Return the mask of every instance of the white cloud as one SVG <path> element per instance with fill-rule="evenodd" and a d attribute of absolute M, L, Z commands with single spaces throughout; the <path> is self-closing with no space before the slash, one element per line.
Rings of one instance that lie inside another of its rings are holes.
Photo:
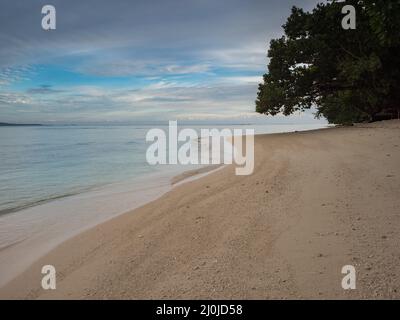
<path fill-rule="evenodd" d="M 243 84 L 252 84 L 256 85 L 264 81 L 262 76 L 232 76 L 230 77 L 220 77 L 218 80 L 223 83 Z"/>
<path fill-rule="evenodd" d="M 36 72 L 36 70 L 33 66 L 27 65 L 19 65 L 21 66 L 8 67 L 4 67 L 0 68 L 0 86 L 4 86 L 9 85 L 13 83 L 31 79 L 30 78 L 30 76 Z"/>

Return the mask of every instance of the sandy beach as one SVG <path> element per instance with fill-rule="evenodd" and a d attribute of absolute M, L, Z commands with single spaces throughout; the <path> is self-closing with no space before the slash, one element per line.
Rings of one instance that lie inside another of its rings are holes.
<path fill-rule="evenodd" d="M 319 299 L 400 298 L 400 165 L 400 120 L 292 133 L 255 136 L 255 170 L 251 176 L 236 176 L 232 164 L 193 181 L 181 183 L 160 198 L 139 208 L 92 228 L 65 242 L 35 263 L 26 271 L 0 290 L 0 298 L 47 299 L 236 299 L 277 299 L 310 298 Z M 50 264 L 57 269 L 57 290 L 44 291 L 41 287 L 41 267 Z M 345 265 L 354 265 L 357 273 L 357 290 L 343 290 L 341 269 Z"/>

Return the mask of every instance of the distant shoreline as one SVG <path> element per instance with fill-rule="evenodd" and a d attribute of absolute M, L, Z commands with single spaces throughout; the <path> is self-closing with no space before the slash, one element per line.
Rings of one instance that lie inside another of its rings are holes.
<path fill-rule="evenodd" d="M 0 122 L 0 126 L 42 126 L 42 124 L 24 124 L 10 123 L 6 123 Z"/>

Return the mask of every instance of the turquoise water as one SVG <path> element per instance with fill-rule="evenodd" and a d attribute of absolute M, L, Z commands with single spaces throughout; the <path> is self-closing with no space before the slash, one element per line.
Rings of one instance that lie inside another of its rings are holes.
<path fill-rule="evenodd" d="M 12 212 L 49 201 L 89 191 L 94 188 L 118 182 L 131 180 L 157 171 L 168 170 L 168 168 L 149 166 L 146 161 L 145 156 L 146 150 L 150 143 L 146 143 L 145 137 L 148 130 L 155 127 L 161 128 L 168 132 L 167 126 L 153 125 L 134 125 L 132 126 L 42 126 L 20 127 L 0 127 L 0 215 Z M 224 127 L 237 128 L 254 128 L 257 133 L 267 133 L 311 129 L 324 126 L 320 124 L 304 125 L 228 125 L 191 126 L 196 129 L 207 127 L 220 129 Z"/>
<path fill-rule="evenodd" d="M 0 214 L 13 211 L 45 201 L 83 192 L 95 187 L 119 181 L 153 171 L 154 167 L 149 167 L 146 162 L 145 155 L 146 146 L 144 137 L 149 127 L 107 126 L 43 126 L 39 127 L 0 127 Z"/>

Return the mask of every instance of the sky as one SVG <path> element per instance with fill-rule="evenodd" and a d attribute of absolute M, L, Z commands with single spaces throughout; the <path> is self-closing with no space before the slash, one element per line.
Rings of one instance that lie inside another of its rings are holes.
<path fill-rule="evenodd" d="M 45 0 L 0 0 L 0 122 L 33 123 L 123 123 L 158 120 L 180 120 L 261 121 L 268 117 L 255 113 L 255 102 L 258 84 L 267 70 L 267 52 L 270 40 L 283 34 L 282 28 L 293 4 L 308 10 L 315 6 L 317 0 L 242 0 L 163 0 L 159 1 L 123 0 Z M 42 6 L 52 4 L 56 10 L 56 30 L 42 30 Z M 312 111 L 301 115 L 297 114 L 289 119 L 279 116 L 272 121 L 310 122 L 313 118 Z"/>

